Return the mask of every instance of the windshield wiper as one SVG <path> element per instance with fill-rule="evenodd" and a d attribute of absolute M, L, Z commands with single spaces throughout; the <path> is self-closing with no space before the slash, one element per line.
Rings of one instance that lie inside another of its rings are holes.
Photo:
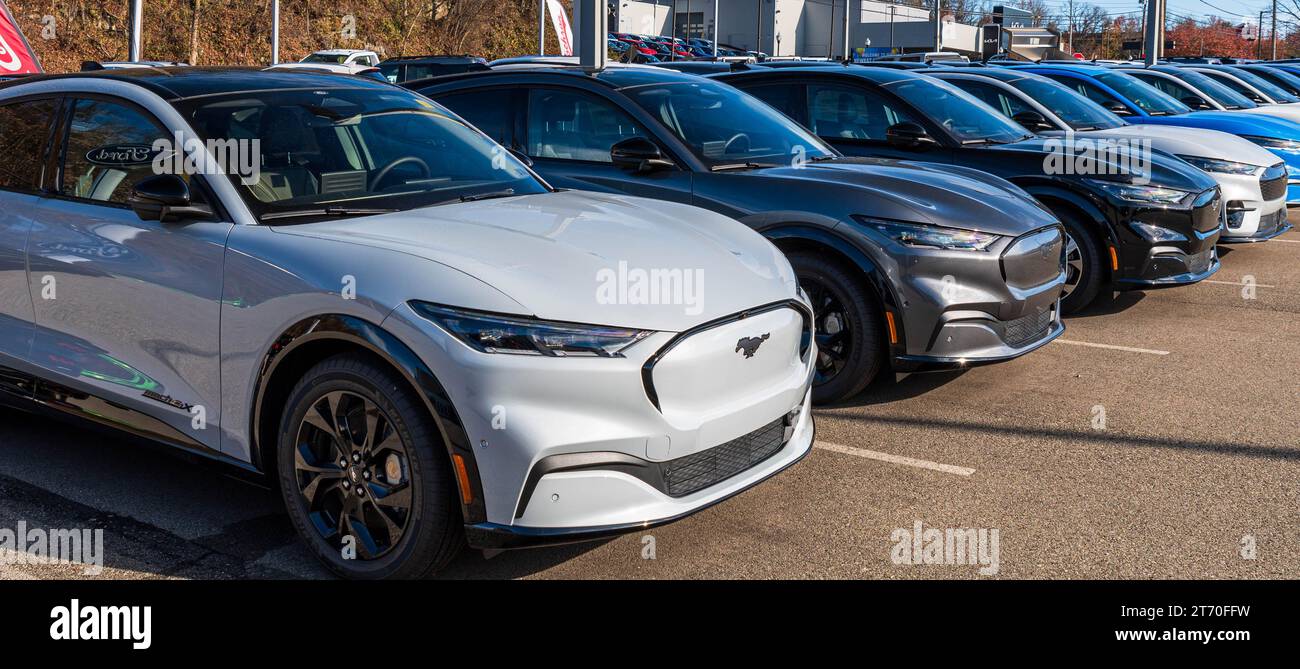
<path fill-rule="evenodd" d="M 503 190 L 467 195 L 463 195 L 459 197 L 459 202 L 470 202 L 498 198 L 509 197 L 515 195 L 515 191 L 512 187 Z"/>
<path fill-rule="evenodd" d="M 320 209 L 311 209 L 294 211 L 269 213 L 260 216 L 259 220 L 264 221 L 317 216 L 363 216 L 397 212 L 400 209 L 382 208 L 360 208 L 338 207 L 328 207 Z"/>
<path fill-rule="evenodd" d="M 963 140 L 961 145 L 986 145 L 1001 144 L 1002 142 L 989 138 L 977 138 L 975 139 Z"/>
<path fill-rule="evenodd" d="M 713 172 L 741 169 L 752 169 L 777 167 L 777 165 L 770 163 L 746 162 L 741 163 L 714 165 L 709 170 Z"/>
<path fill-rule="evenodd" d="M 838 156 L 832 155 L 825 155 L 823 156 L 815 156 L 809 159 L 809 161 L 814 162 L 819 162 L 823 161 L 834 160 L 838 158 Z"/>

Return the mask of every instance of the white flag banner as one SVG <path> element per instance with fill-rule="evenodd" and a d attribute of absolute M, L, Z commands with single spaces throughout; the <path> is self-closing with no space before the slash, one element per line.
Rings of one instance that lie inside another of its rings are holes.
<path fill-rule="evenodd" d="M 574 56 L 571 24 L 563 7 L 558 0 L 547 0 L 547 4 L 560 48 L 562 56 Z"/>

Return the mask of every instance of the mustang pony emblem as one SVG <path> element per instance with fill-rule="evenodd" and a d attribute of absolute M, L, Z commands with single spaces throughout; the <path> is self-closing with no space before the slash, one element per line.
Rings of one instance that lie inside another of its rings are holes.
<path fill-rule="evenodd" d="M 766 333 L 758 337 L 746 337 L 739 340 L 734 352 L 743 352 L 743 357 L 747 359 L 753 357 L 761 344 L 765 341 L 770 338 L 770 333 Z"/>

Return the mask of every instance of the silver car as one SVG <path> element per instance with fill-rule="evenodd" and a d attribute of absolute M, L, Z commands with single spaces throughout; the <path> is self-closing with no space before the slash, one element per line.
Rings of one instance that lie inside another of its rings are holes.
<path fill-rule="evenodd" d="M 555 191 L 504 149 L 441 107 L 411 92 L 368 79 L 324 74 L 192 69 L 148 69 L 25 79 L 0 89 L 0 400 L 88 420 L 265 476 L 280 486 L 290 517 L 312 551 L 335 573 L 358 578 L 423 576 L 441 568 L 464 544 L 491 549 L 592 538 L 673 520 L 734 495 L 802 459 L 814 440 L 809 394 L 816 353 L 810 307 L 783 255 L 760 235 L 730 218 L 692 207 L 624 196 Z"/>

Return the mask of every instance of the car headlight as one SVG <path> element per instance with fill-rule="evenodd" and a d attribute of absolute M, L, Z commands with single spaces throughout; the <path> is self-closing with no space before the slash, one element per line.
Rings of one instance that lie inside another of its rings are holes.
<path fill-rule="evenodd" d="M 1140 185 L 1109 181 L 1090 179 L 1089 181 L 1108 194 L 1122 201 L 1135 204 L 1174 205 L 1179 205 L 1190 199 L 1193 194 L 1187 191 L 1151 185 Z"/>
<path fill-rule="evenodd" d="M 1203 157 L 1187 156 L 1178 156 L 1183 160 L 1206 172 L 1239 175 L 1260 176 L 1266 168 L 1245 163 Z"/>
<path fill-rule="evenodd" d="M 448 307 L 413 300 L 411 305 L 416 311 L 476 350 L 492 353 L 553 356 L 619 357 L 622 351 L 651 334 L 651 331 L 623 328 L 540 320 L 524 317 L 508 316 Z"/>
<path fill-rule="evenodd" d="M 908 246 L 956 250 L 985 250 L 1001 237 L 999 235 L 969 230 L 875 218 L 856 215 L 853 218 L 860 223 L 881 232 L 895 241 Z"/>
<path fill-rule="evenodd" d="M 1271 149 L 1293 151 L 1300 151 L 1300 141 L 1288 140 L 1289 139 L 1255 136 L 1247 136 L 1243 135 L 1242 137 L 1260 146 Z"/>
<path fill-rule="evenodd" d="M 1188 239 L 1182 234 L 1172 230 L 1138 221 L 1131 221 L 1129 224 L 1131 228 L 1146 240 L 1152 242 L 1174 242 L 1185 241 Z"/>

